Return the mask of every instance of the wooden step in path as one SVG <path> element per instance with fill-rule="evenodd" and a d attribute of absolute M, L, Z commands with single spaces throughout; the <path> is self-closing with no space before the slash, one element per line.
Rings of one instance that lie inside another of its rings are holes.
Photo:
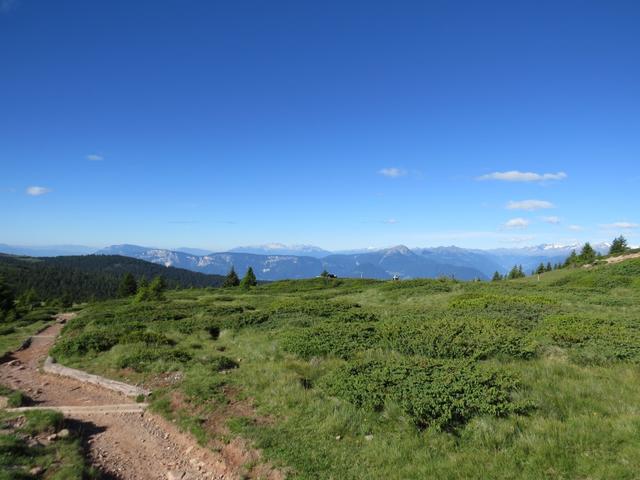
<path fill-rule="evenodd" d="M 52 357 L 48 356 L 45 361 L 43 367 L 43 371 L 50 374 L 54 374 L 75 379 L 81 382 L 92 384 L 110 390 L 123 394 L 129 397 L 148 396 L 151 392 L 149 390 L 136 386 L 113 380 L 87 373 L 83 371 L 63 366 L 54 362 Z"/>
<path fill-rule="evenodd" d="M 65 415 L 105 414 L 118 413 L 143 413 L 149 405 L 146 403 L 140 403 L 130 404 L 116 404 L 93 406 L 35 406 L 11 408 L 6 409 L 7 412 L 17 412 L 17 413 L 34 411 L 51 410 L 59 412 Z"/>

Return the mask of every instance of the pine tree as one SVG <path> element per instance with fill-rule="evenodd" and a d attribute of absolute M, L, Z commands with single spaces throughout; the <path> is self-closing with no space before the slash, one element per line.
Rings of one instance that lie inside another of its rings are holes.
<path fill-rule="evenodd" d="M 118 297 L 129 297 L 136 294 L 138 289 L 137 283 L 134 277 L 131 273 L 126 273 L 123 277 L 120 284 L 118 288 Z"/>
<path fill-rule="evenodd" d="M 17 302 L 20 307 L 30 311 L 35 307 L 37 307 L 40 303 L 35 289 L 32 287 L 26 290 L 17 298 Z"/>
<path fill-rule="evenodd" d="M 149 289 L 152 299 L 157 300 L 164 300 L 164 292 L 167 288 L 166 283 L 163 277 L 160 275 L 155 277 L 149 285 L 148 289 Z"/>
<path fill-rule="evenodd" d="M 544 273 L 546 271 L 546 267 L 545 267 L 544 263 L 541 262 L 537 268 L 535 272 L 535 273 L 539 275 L 540 274 Z"/>
<path fill-rule="evenodd" d="M 581 263 L 593 263 L 596 259 L 596 252 L 588 241 L 583 247 L 580 254 L 578 258 Z"/>
<path fill-rule="evenodd" d="M 227 275 L 223 284 L 223 287 L 235 287 L 239 285 L 240 285 L 240 281 L 237 275 L 233 266 L 232 266 L 228 274 Z"/>
<path fill-rule="evenodd" d="M 503 280 L 503 276 L 497 271 L 493 274 L 492 281 L 499 281 Z"/>
<path fill-rule="evenodd" d="M 552 262 L 548 262 L 545 269 L 546 272 L 551 272 L 553 269 L 551 263 Z"/>
<path fill-rule="evenodd" d="M 516 279 L 520 278 L 525 277 L 525 275 L 523 271 L 522 265 L 515 265 L 510 271 L 507 277 L 509 279 Z"/>
<path fill-rule="evenodd" d="M 624 236 L 620 235 L 620 236 L 615 238 L 612 243 L 609 252 L 610 255 L 621 254 L 625 252 L 629 249 L 627 241 Z"/>
<path fill-rule="evenodd" d="M 252 286 L 256 286 L 257 284 L 257 280 L 252 268 L 253 267 L 249 267 L 245 275 L 240 283 L 241 287 L 248 288 Z"/>
<path fill-rule="evenodd" d="M 14 301 L 15 299 L 13 290 L 0 278 L 0 320 L 4 319 L 6 314 L 10 311 L 14 309 Z"/>
<path fill-rule="evenodd" d="M 576 265 L 578 262 L 578 257 L 575 250 L 572 250 L 570 256 L 566 259 L 564 263 L 564 267 L 568 267 Z"/>

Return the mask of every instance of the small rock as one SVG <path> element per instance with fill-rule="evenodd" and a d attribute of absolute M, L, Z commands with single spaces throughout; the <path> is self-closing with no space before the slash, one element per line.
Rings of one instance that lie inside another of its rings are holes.
<path fill-rule="evenodd" d="M 185 472 L 181 471 L 168 471 L 167 474 L 167 480 L 180 480 L 185 476 Z"/>
<path fill-rule="evenodd" d="M 373 435 L 369 434 L 370 435 L 365 435 L 365 437 L 364 437 L 366 441 L 371 441 L 373 439 Z"/>
<path fill-rule="evenodd" d="M 8 407 L 8 398 L 3 396 L 0 396 L 0 409 L 3 409 Z"/>
<path fill-rule="evenodd" d="M 35 466 L 29 470 L 30 475 L 35 475 L 33 476 L 40 475 L 44 470 L 43 468 L 39 466 Z"/>
<path fill-rule="evenodd" d="M 341 436 L 339 435 L 338 435 L 334 438 L 337 440 L 341 440 Z"/>
<path fill-rule="evenodd" d="M 57 433 L 57 437 L 62 439 L 67 438 L 70 436 L 70 433 L 68 429 L 62 429 Z"/>
<path fill-rule="evenodd" d="M 58 438 L 57 434 L 53 433 L 55 434 L 51 434 L 46 437 L 46 440 L 50 442 L 53 441 L 54 441 Z"/>

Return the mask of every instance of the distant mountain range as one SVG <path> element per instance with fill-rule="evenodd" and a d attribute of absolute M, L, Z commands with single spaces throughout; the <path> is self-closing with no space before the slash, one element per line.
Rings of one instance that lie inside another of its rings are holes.
<path fill-rule="evenodd" d="M 331 252 L 312 245 L 295 245 L 291 246 L 276 243 L 264 245 L 233 248 L 226 252 L 217 253 L 197 248 L 183 247 L 173 250 L 125 244 L 112 246 L 96 251 L 88 247 L 67 245 L 43 247 L 19 247 L 0 244 L 0 252 L 17 255 L 44 256 L 76 255 L 94 253 L 101 255 L 120 255 L 147 261 L 165 266 L 170 266 L 208 274 L 225 275 L 233 265 L 240 276 L 251 266 L 259 280 L 297 279 L 313 277 L 326 270 L 341 277 L 346 277 L 387 279 L 397 275 L 403 278 L 450 276 L 464 280 L 490 278 L 495 271 L 505 273 L 515 265 L 522 265 L 526 272 L 534 270 L 541 262 L 562 263 L 572 251 L 581 249 L 581 244 L 562 245 L 546 244 L 531 247 L 485 250 L 459 248 L 455 246 L 411 249 L 403 245 L 379 250 L 366 249 L 338 252 Z M 607 253 L 609 245 L 604 243 L 593 246 L 598 252 Z"/>
<path fill-rule="evenodd" d="M 4 253 L 14 255 L 20 255 L 36 257 L 71 256 L 69 255 L 87 255 L 95 252 L 96 248 L 92 247 L 77 245 L 60 245 L 38 246 L 19 246 L 3 244 L 0 244 L 0 253 Z"/>
<path fill-rule="evenodd" d="M 487 279 L 496 271 L 505 273 L 515 265 L 522 265 L 525 271 L 534 270 L 541 262 L 562 263 L 573 249 L 579 250 L 582 245 L 542 245 L 531 247 L 509 249 L 477 250 L 454 247 L 419 248 L 411 249 L 403 245 L 374 251 L 366 250 L 349 253 L 332 253 L 317 247 L 309 246 L 287 246 L 279 244 L 236 248 L 226 252 L 202 255 L 186 252 L 124 244 L 111 246 L 101 250 L 96 254 L 128 256 L 167 266 L 182 268 L 203 273 L 223 275 L 233 266 L 241 276 L 250 265 L 259 280 L 296 279 L 314 277 L 324 269 L 341 277 L 388 279 L 398 274 L 401 278 L 432 278 L 442 276 L 452 276 L 460 280 Z M 604 254 L 608 249 L 608 243 L 593 246 Z"/>

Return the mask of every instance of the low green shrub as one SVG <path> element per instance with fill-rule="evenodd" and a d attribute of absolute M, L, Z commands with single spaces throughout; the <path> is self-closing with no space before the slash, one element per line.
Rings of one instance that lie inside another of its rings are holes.
<path fill-rule="evenodd" d="M 163 367 L 169 371 L 177 364 L 187 364 L 192 358 L 191 353 L 179 348 L 164 347 L 156 348 L 141 347 L 133 350 L 133 352 L 127 353 L 117 358 L 116 365 L 119 368 L 130 368 L 138 372 L 152 371 L 154 364 L 161 363 Z"/>
<path fill-rule="evenodd" d="M 149 331 L 134 331 L 127 334 L 120 335 L 119 342 L 123 344 L 142 343 L 148 346 L 158 346 L 175 345 L 176 342 L 172 339 L 163 334 Z"/>
<path fill-rule="evenodd" d="M 51 352 L 55 357 L 60 356 L 64 357 L 75 356 L 81 356 L 90 353 L 97 353 L 107 351 L 120 342 L 120 336 L 117 332 L 105 330 L 97 330 L 88 330 L 74 336 L 64 337 L 57 342 Z"/>
<path fill-rule="evenodd" d="M 295 328 L 284 332 L 281 337 L 281 344 L 285 350 L 305 358 L 320 356 L 333 356 L 346 359 L 351 357 L 357 352 L 377 347 L 379 343 L 380 337 L 375 326 L 367 323 L 341 323 L 327 321 L 308 328 Z"/>
<path fill-rule="evenodd" d="M 524 333 L 507 324 L 502 320 L 478 316 L 458 316 L 447 315 L 431 320 L 412 319 L 387 321 L 379 325 L 382 347 L 404 354 L 427 356 L 437 358 L 458 358 L 485 359 L 499 354 L 519 358 L 531 358 L 534 354 L 537 346 Z"/>
<path fill-rule="evenodd" d="M 508 320 L 510 324 L 516 328 L 527 331 L 533 329 L 538 322 L 546 315 L 554 312 L 557 307 L 553 301 L 546 297 L 488 294 L 468 293 L 454 297 L 449 304 L 451 311 L 466 315 L 471 313 L 484 315 L 497 319 Z"/>
<path fill-rule="evenodd" d="M 229 357 L 222 355 L 218 355 L 212 356 L 206 355 L 206 356 L 197 358 L 197 362 L 208 367 L 214 371 L 218 372 L 226 370 L 230 370 L 238 367 L 239 363 Z"/>
<path fill-rule="evenodd" d="M 433 427 L 437 429 L 450 430 L 464 424 L 476 415 L 504 416 L 514 412 L 523 412 L 528 407 L 513 400 L 512 395 L 518 387 L 518 382 L 510 375 L 469 361 L 395 357 L 384 359 L 360 359 L 351 362 L 322 378 L 321 387 L 329 394 L 345 400 L 357 406 L 381 411 L 388 402 L 396 403 L 413 421 L 420 428 Z"/>
<path fill-rule="evenodd" d="M 405 292 L 409 290 L 415 290 L 421 293 L 444 293 L 451 292 L 457 283 L 456 281 L 449 278 L 441 278 L 437 279 L 416 279 L 399 281 L 387 282 L 381 287 L 381 291 L 392 291 Z"/>
<path fill-rule="evenodd" d="M 536 333 L 541 336 L 549 338 L 553 343 L 570 349 L 572 358 L 580 363 L 602 363 L 610 361 L 631 361 L 636 363 L 640 362 L 640 325 L 635 319 L 607 318 L 602 318 L 594 314 L 570 314 L 550 316 L 543 321 Z"/>
<path fill-rule="evenodd" d="M 280 314 L 288 314 L 293 313 L 319 317 L 329 317 L 342 312 L 347 312 L 354 309 L 359 309 L 360 305 L 356 303 L 341 302 L 320 300 L 294 299 L 290 298 L 275 301 L 270 306 L 269 313 Z"/>

